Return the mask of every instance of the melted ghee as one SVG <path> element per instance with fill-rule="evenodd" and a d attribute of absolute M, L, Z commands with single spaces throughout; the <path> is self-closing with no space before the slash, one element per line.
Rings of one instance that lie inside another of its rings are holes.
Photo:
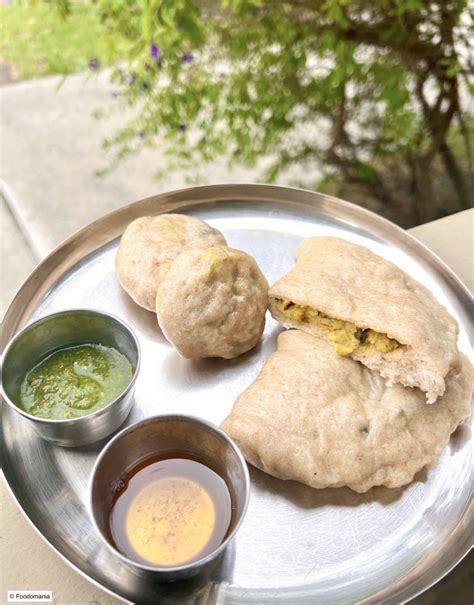
<path fill-rule="evenodd" d="M 110 515 L 110 528 L 113 542 L 120 551 L 131 559 L 157 567 L 169 567 L 190 563 L 209 554 L 223 542 L 231 521 L 231 498 L 225 482 L 217 473 L 197 460 L 180 457 L 161 459 L 157 461 L 155 457 L 131 472 L 130 476 L 119 482 L 119 492 Z"/>

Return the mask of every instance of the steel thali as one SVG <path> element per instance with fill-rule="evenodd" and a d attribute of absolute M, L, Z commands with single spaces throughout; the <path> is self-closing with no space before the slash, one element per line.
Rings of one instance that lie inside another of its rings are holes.
<path fill-rule="evenodd" d="M 401 603 L 422 592 L 445 574 L 466 554 L 472 543 L 471 467 L 472 463 L 471 427 L 465 424 L 454 435 L 434 470 L 417 474 L 415 481 L 404 489 L 375 488 L 363 495 L 345 489 L 314 490 L 293 482 L 282 482 L 251 468 L 251 497 L 247 516 L 236 539 L 211 575 L 178 585 L 161 586 L 140 582 L 101 542 L 87 513 L 87 487 L 91 468 L 104 442 L 84 448 L 64 449 L 42 441 L 17 413 L 2 405 L 2 445 L 3 473 L 17 502 L 38 531 L 57 552 L 78 571 L 107 590 L 130 602 L 251 603 Z M 120 288 L 114 274 L 113 261 L 118 239 L 128 223 L 139 216 L 176 211 L 201 217 L 223 232 L 229 244 L 253 254 L 270 284 L 290 268 L 297 245 L 304 236 L 332 234 L 362 244 L 392 261 L 428 287 L 456 318 L 460 327 L 459 348 L 469 354 L 470 296 L 464 286 L 441 261 L 407 233 L 374 214 L 346 202 L 306 191 L 263 185 L 218 185 L 188 189 L 151 197 L 118 210 L 92 223 L 57 248 L 28 278 L 5 315 L 2 345 L 22 326 L 42 316 L 63 309 L 83 307 L 108 311 L 126 320 L 138 336 L 142 351 L 142 367 L 136 384 L 135 403 L 127 424 L 158 413 L 183 413 L 199 416 L 218 424 L 227 416 L 236 397 L 251 383 L 274 348 L 280 328 L 269 316 L 261 344 L 237 360 L 183 361 L 167 343 L 157 325 L 155 316 L 135 305 Z"/>

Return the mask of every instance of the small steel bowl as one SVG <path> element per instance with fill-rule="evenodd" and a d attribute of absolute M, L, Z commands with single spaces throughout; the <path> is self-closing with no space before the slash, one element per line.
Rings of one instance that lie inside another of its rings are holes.
<path fill-rule="evenodd" d="M 182 415 L 162 415 L 149 418 L 122 430 L 105 446 L 95 463 L 90 480 L 90 512 L 95 526 L 108 548 L 140 577 L 165 582 L 188 578 L 210 569 L 234 537 L 242 522 L 247 509 L 249 498 L 249 475 L 246 463 L 240 451 L 233 441 L 221 430 L 211 423 L 192 416 Z M 224 479 L 231 494 L 232 512 L 230 527 L 224 540 L 212 553 L 196 561 L 173 567 L 150 566 L 134 561 L 123 554 L 113 545 L 109 525 L 110 512 L 113 505 L 116 486 L 118 481 L 138 464 L 157 453 L 169 452 L 176 455 L 176 451 L 187 452 L 200 459 Z"/>
<path fill-rule="evenodd" d="M 133 401 L 133 391 L 140 364 L 140 353 L 138 341 L 131 329 L 117 317 L 101 311 L 81 309 L 63 311 L 46 316 L 25 327 L 10 342 L 4 351 L 2 373 L 2 393 L 5 400 L 10 407 L 29 421 L 34 430 L 44 439 L 60 446 L 80 446 L 92 443 L 105 437 L 117 429 L 126 419 L 131 409 Z M 41 418 L 28 413 L 16 405 L 22 382 L 27 372 L 48 355 L 59 349 L 70 346 L 76 346 L 83 344 L 100 344 L 113 347 L 127 357 L 134 370 L 130 383 L 119 396 L 102 409 L 77 418 L 61 420 Z"/>

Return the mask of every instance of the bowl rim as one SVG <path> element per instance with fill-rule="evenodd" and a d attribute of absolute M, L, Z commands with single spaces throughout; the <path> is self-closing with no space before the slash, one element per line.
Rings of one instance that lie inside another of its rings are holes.
<path fill-rule="evenodd" d="M 45 424 L 63 425 L 77 424 L 85 420 L 99 417 L 107 413 L 107 410 L 116 404 L 133 389 L 140 369 L 141 361 L 141 351 L 139 341 L 135 333 L 128 323 L 119 317 L 109 312 L 93 308 L 74 308 L 63 310 L 46 315 L 28 324 L 18 331 L 8 343 L 3 353 L 1 362 L 2 370 L 6 359 L 11 349 L 23 334 L 36 327 L 59 316 L 77 313 L 90 313 L 103 316 L 120 324 L 131 337 L 137 352 L 137 359 L 136 366 L 131 379 L 127 385 L 120 393 L 120 394 L 105 406 L 88 414 L 68 419 L 52 419 L 36 416 L 21 408 L 11 400 L 4 387 L 3 370 L 1 380 L 1 391 L 2 397 L 11 408 L 24 417 L 36 423 Z M 65 349 L 68 343 L 64 343 Z"/>
<path fill-rule="evenodd" d="M 240 449 L 231 437 L 224 432 L 220 427 L 209 421 L 193 415 L 185 414 L 171 414 L 159 414 L 141 420 L 122 429 L 109 440 L 98 455 L 91 472 L 88 484 L 88 499 L 87 503 L 89 515 L 96 530 L 102 541 L 110 551 L 124 562 L 137 569 L 160 574 L 173 574 L 203 567 L 222 553 L 238 531 L 247 513 L 250 497 L 250 477 L 247 463 Z M 157 422 L 171 422 L 173 421 L 182 421 L 204 425 L 229 445 L 236 455 L 243 472 L 245 495 L 241 514 L 232 530 L 217 548 L 204 557 L 191 562 L 177 566 L 153 566 L 140 563 L 129 558 L 123 554 L 109 542 L 98 525 L 94 514 L 93 499 L 93 485 L 96 474 L 108 450 L 126 434 L 143 426 Z"/>

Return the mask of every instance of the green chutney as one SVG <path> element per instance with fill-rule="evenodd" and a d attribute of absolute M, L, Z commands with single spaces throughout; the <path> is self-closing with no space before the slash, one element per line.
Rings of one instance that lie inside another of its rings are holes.
<path fill-rule="evenodd" d="M 128 359 L 116 349 L 96 344 L 86 344 L 58 350 L 41 361 L 27 373 L 22 383 L 20 393 L 20 407 L 27 412 L 38 417 L 50 419 L 70 419 L 86 415 L 103 408 L 119 396 L 132 380 L 133 369 Z"/>

